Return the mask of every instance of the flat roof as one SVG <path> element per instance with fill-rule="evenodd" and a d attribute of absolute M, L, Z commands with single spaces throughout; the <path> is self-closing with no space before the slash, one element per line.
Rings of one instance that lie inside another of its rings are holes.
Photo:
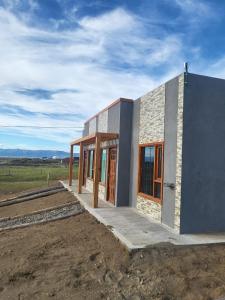
<path fill-rule="evenodd" d="M 114 101 L 106 107 L 99 112 L 95 114 L 95 115 L 91 117 L 86 121 L 85 122 L 84 124 L 88 123 L 90 121 L 96 117 L 100 114 L 109 109 L 109 108 L 114 106 L 120 102 L 134 102 L 134 100 L 126 98 L 120 98 Z"/>

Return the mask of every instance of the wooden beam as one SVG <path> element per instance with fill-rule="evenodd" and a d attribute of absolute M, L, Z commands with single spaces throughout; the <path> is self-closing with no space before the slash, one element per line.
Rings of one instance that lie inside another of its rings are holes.
<path fill-rule="evenodd" d="M 88 136 L 83 137 L 71 142 L 71 145 L 80 145 L 81 141 L 82 142 L 84 146 L 84 144 L 88 144 L 95 143 L 96 137 L 97 135 L 101 136 L 101 140 L 104 141 L 116 139 L 120 138 L 118 133 L 107 133 L 97 132 L 95 133 Z"/>
<path fill-rule="evenodd" d="M 72 186 L 73 172 L 73 145 L 71 145 L 70 148 L 70 154 L 69 169 L 69 186 Z"/>
<path fill-rule="evenodd" d="M 95 149 L 95 157 L 94 170 L 94 174 L 93 191 L 93 208 L 97 208 L 98 206 L 98 192 L 99 184 L 100 166 L 100 148 L 101 136 L 98 134 L 96 134 Z"/>
<path fill-rule="evenodd" d="M 70 144 L 73 145 L 80 145 L 81 142 L 86 142 L 88 144 L 93 142 L 93 143 L 95 142 L 96 134 L 95 133 L 88 136 L 82 137 L 78 139 L 71 142 Z"/>
<path fill-rule="evenodd" d="M 80 143 L 80 150 L 79 163 L 79 167 L 78 182 L 78 193 L 81 194 L 82 192 L 83 175 L 83 145 L 84 144 Z"/>
<path fill-rule="evenodd" d="M 101 137 L 101 141 L 108 141 L 112 140 L 117 139 L 119 138 L 119 134 L 115 133 L 99 133 Z"/>

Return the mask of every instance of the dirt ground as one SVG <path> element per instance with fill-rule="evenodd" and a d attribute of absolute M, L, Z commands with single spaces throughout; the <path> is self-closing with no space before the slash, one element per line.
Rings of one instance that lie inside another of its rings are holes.
<path fill-rule="evenodd" d="M 155 300 L 170 300 L 174 299 L 195 300 L 201 300 L 220 299 L 225 297 L 225 245 L 216 245 L 196 247 L 175 247 L 168 245 L 163 245 L 129 254 L 114 237 L 110 231 L 87 212 L 77 216 L 44 224 L 13 230 L 0 232 L 0 300 L 38 300 L 49 299 L 66 300 L 70 299 L 77 300 L 121 299 L 138 300 L 142 299 Z"/>
<path fill-rule="evenodd" d="M 0 207 L 0 218 L 9 217 L 27 214 L 31 213 L 35 211 L 49 208 L 63 204 L 64 204 L 76 201 L 75 197 L 71 194 L 65 191 L 66 192 L 61 192 L 49 196 L 36 199 L 29 201 L 16 204 L 10 206 Z"/>

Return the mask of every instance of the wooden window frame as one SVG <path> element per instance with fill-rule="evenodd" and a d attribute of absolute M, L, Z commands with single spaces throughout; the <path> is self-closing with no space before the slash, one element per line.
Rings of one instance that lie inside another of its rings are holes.
<path fill-rule="evenodd" d="M 92 165 L 92 169 L 93 171 L 95 167 L 94 162 L 95 153 L 95 149 L 91 149 L 89 150 L 88 151 L 88 164 L 87 177 L 88 179 L 93 181 L 94 177 L 94 171 L 93 174 L 92 178 L 90 175 L 90 154 L 92 150 L 93 152 L 93 156 Z"/>
<path fill-rule="evenodd" d="M 164 142 L 155 142 L 153 143 L 139 144 L 139 148 L 138 165 L 138 195 L 144 198 L 151 200 L 160 204 L 162 204 L 163 194 L 163 182 L 164 176 L 163 172 L 164 168 Z M 153 196 L 140 192 L 141 188 L 141 176 L 142 162 L 142 158 L 141 154 L 142 148 L 146 148 L 144 147 L 154 147 L 154 160 L 153 179 Z M 161 178 L 158 178 L 157 174 L 158 166 L 158 150 L 160 146 L 162 149 L 162 153 L 161 172 Z M 156 183 L 161 183 L 160 198 L 158 198 L 154 197 L 155 182 Z"/>

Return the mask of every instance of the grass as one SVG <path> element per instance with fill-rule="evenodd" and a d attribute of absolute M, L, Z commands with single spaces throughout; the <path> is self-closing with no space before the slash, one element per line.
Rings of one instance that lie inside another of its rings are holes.
<path fill-rule="evenodd" d="M 47 182 L 45 181 L 27 181 L 23 182 L 0 182 L 0 195 L 3 194 L 15 193 L 23 191 L 30 189 L 39 188 L 44 188 L 48 186 Z M 52 184 L 52 182 L 49 183 Z"/>
<path fill-rule="evenodd" d="M 51 166 L 46 165 L 42 166 L 4 166 L 0 167 L 0 194 L 6 194 L 12 192 L 18 192 L 29 189 L 42 187 L 46 187 L 52 184 L 58 180 L 68 179 L 69 170 L 67 166 L 59 166 L 61 165 Z M 74 171 L 73 178 L 76 178 L 78 169 L 77 165 L 75 163 L 74 167 Z M 49 178 L 49 183 L 48 180 L 48 176 Z"/>

